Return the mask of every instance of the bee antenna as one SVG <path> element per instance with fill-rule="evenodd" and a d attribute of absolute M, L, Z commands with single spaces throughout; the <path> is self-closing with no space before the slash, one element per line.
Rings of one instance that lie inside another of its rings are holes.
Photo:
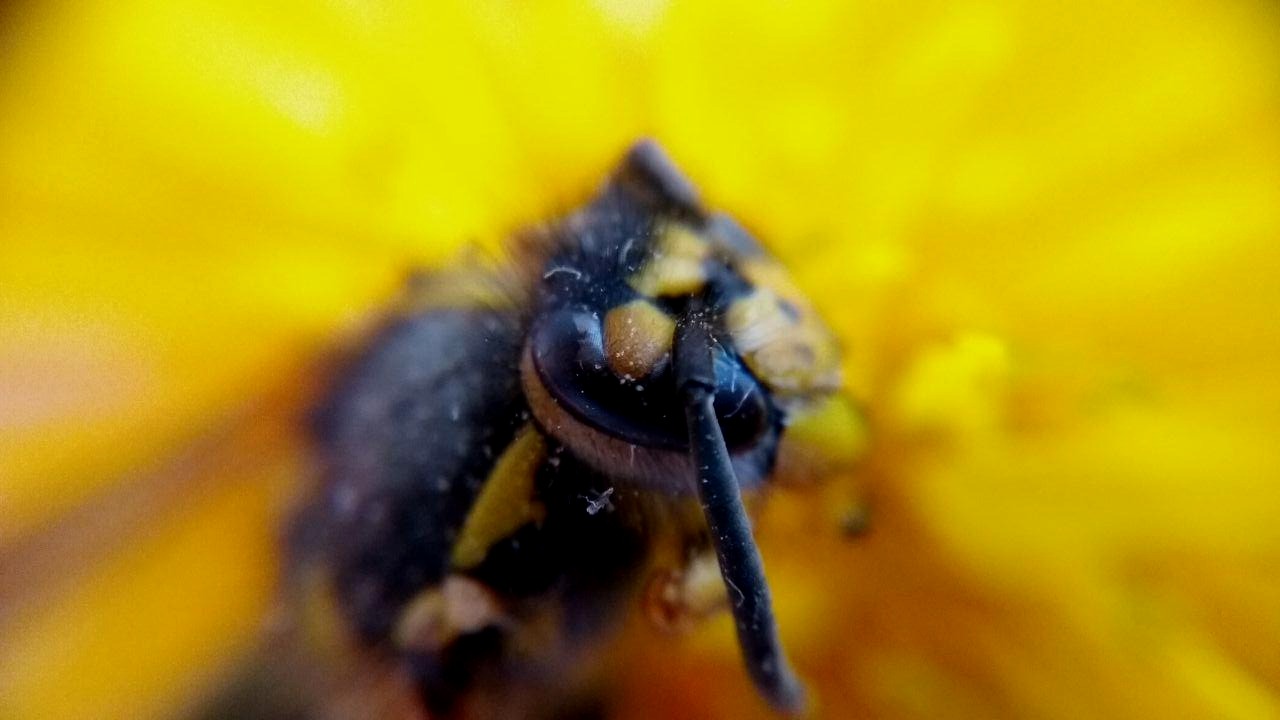
<path fill-rule="evenodd" d="M 680 171 L 663 149 L 654 140 L 642 139 L 630 147 L 619 167 L 615 180 L 654 205 L 666 211 L 701 219 L 704 213 L 695 187 Z"/>
<path fill-rule="evenodd" d="M 780 642 L 761 556 L 754 540 L 731 460 L 713 405 L 716 386 L 712 351 L 714 346 L 708 318 L 696 308 L 682 318 L 677 331 L 674 352 L 674 367 L 685 406 L 691 457 L 697 476 L 697 491 L 716 552 L 722 576 L 729 592 L 739 645 L 749 674 L 757 688 L 774 707 L 787 713 L 799 713 L 804 707 L 804 689 L 791 668 Z"/>

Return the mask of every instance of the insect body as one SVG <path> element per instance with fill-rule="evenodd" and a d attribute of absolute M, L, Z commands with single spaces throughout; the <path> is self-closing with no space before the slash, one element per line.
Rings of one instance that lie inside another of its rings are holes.
<path fill-rule="evenodd" d="M 833 393 L 839 384 L 837 353 L 832 339 L 780 268 L 732 219 L 705 211 L 691 187 L 652 142 L 635 145 L 595 199 L 574 214 L 519 242 L 509 267 L 426 276 L 342 377 L 319 413 L 317 444 L 324 469 L 321 497 L 298 516 L 293 577 L 299 604 L 314 607 L 316 594 L 333 599 L 304 634 L 348 638 L 396 680 L 344 680 L 381 699 L 376 711 L 435 716 L 552 716 L 580 702 L 598 642 L 638 598 L 648 598 L 668 618 L 708 611 L 723 601 L 733 612 L 746 669 L 765 699 L 784 712 L 801 709 L 804 694 L 779 643 L 770 596 L 742 501 L 768 485 L 788 421 Z"/>

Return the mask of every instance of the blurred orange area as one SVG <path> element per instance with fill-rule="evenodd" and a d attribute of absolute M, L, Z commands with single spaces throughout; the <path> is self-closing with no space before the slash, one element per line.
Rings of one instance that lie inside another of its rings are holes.
<path fill-rule="evenodd" d="M 0 666 L 0 719 L 169 717 L 250 642 L 270 608 L 284 494 L 306 471 L 298 435 L 318 362 L 385 302 L 411 267 L 442 265 L 468 246 L 494 251 L 513 230 L 568 209 L 587 195 L 632 138 L 655 136 L 717 206 L 744 220 L 789 268 L 846 348 L 845 379 L 868 415 L 867 454 L 854 475 L 772 496 L 757 526 L 784 636 L 820 717 L 1280 718 L 1280 112 L 1280 6 L 1262 0 L 1085 2 L 1066 7 L 1036 2 L 518 2 L 27 2 L 0 8 Z M 728 618 L 717 618 L 683 639 L 629 627 L 613 653 L 617 718 L 769 718 L 741 670 Z M 855 539 L 840 534 L 838 508 L 860 496 L 869 502 L 870 531 Z M 101 540 L 91 557 L 70 557 L 57 538 L 86 528 Z"/>

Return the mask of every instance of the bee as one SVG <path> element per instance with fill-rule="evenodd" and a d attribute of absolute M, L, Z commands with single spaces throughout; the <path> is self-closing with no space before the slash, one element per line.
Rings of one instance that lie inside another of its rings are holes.
<path fill-rule="evenodd" d="M 286 602 L 294 611 L 282 641 L 206 717 L 590 717 L 601 649 L 627 612 L 638 609 L 662 628 L 684 627 L 726 607 L 733 617 L 745 671 L 765 701 L 782 713 L 799 713 L 806 694 L 782 646 L 760 552 L 753 537 L 746 504 L 760 502 L 774 481 L 790 428 L 840 402 L 840 354 L 832 335 L 775 259 L 733 218 L 705 209 L 696 191 L 655 143 L 643 140 L 631 148 L 594 198 L 568 216 L 516 238 L 506 261 L 426 273 L 412 281 L 399 304 L 345 366 L 314 415 L 314 443 L 320 468 L 318 486 L 291 523 Z"/>

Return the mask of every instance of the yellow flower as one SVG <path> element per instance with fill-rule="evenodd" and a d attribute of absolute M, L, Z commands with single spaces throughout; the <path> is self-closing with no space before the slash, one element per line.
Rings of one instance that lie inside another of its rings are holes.
<path fill-rule="evenodd" d="M 409 266 L 444 262 L 468 243 L 495 248 L 509 231 L 574 205 L 633 137 L 658 137 L 716 204 L 751 224 L 789 266 L 849 349 L 845 372 L 872 419 L 868 456 L 857 477 L 776 497 L 759 526 L 786 640 L 825 717 L 1280 718 L 1280 151 L 1280 13 L 1272 2 L 1106 2 L 1059 6 L 1037 2 L 725 3 L 617 2 L 285 3 L 123 2 L 17 3 L 0 11 L 0 719 L 163 716 L 179 708 L 255 635 L 270 603 L 280 495 L 304 470 L 295 420 L 318 356 L 391 293 Z M 634 633 L 621 645 L 622 717 L 768 717 L 740 673 L 727 618 L 679 642 Z M 871 533 L 855 542 L 839 536 L 832 510 L 857 487 L 872 499 Z M 65 532 L 89 526 L 98 542 L 87 556 L 66 552 Z"/>

